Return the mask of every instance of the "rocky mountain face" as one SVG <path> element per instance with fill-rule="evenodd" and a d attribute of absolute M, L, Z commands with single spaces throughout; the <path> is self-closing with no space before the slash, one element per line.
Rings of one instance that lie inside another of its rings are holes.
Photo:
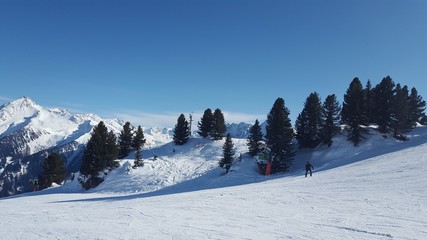
<path fill-rule="evenodd" d="M 0 198 L 33 190 L 33 181 L 37 179 L 41 171 L 41 164 L 48 154 L 54 152 L 59 153 L 66 162 L 68 175 L 79 170 L 84 148 L 90 138 L 92 129 L 102 120 L 107 127 L 118 135 L 123 128 L 124 121 L 116 119 L 105 119 L 93 114 L 72 114 L 65 110 L 55 108 L 49 109 L 42 107 L 26 96 L 0 106 Z M 143 128 L 146 141 L 145 147 L 149 148 L 170 142 L 173 138 L 173 129 L 169 128 L 162 129 L 158 128 Z M 235 138 L 246 138 L 251 124 L 244 123 L 234 124 L 227 124 L 227 131 Z"/>

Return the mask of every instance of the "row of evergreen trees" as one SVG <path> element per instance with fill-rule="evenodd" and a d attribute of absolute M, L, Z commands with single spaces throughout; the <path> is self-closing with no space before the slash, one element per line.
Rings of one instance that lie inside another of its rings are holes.
<path fill-rule="evenodd" d="M 424 112 L 426 107 L 426 103 L 418 93 L 414 86 L 410 91 L 406 85 L 402 87 L 399 83 L 395 84 L 391 78 L 387 76 L 378 84 L 373 89 L 369 80 L 364 89 L 358 78 L 354 78 L 344 96 L 344 100 L 341 115 L 341 123 L 349 125 L 349 139 L 356 145 L 360 142 L 363 137 L 363 133 L 367 131 L 362 127 L 374 124 L 378 126 L 378 131 L 385 134 L 391 133 L 395 137 L 402 140 L 406 139 L 404 134 L 415 127 L 417 123 L 425 123 L 427 119 Z"/>
<path fill-rule="evenodd" d="M 248 140 L 249 155 L 256 156 L 263 147 L 264 141 L 271 154 L 269 159 L 272 164 L 272 171 L 286 171 L 289 167 L 294 154 L 293 147 L 293 138 L 297 140 L 300 148 L 313 148 L 321 144 L 331 145 L 333 136 L 340 132 L 341 125 L 346 126 L 348 133 L 348 138 L 356 147 L 360 142 L 368 126 L 373 125 L 378 126 L 378 131 L 385 134 L 390 133 L 395 137 L 402 140 L 406 139 L 404 133 L 414 128 L 418 122 L 422 124 L 427 124 L 427 118 L 425 114 L 426 104 L 415 88 L 409 92 L 408 87 L 395 84 L 388 75 L 378 84 L 373 89 L 369 80 L 364 88 L 358 78 L 354 78 L 344 96 L 343 107 L 340 106 L 335 94 L 328 95 L 323 104 L 317 92 L 310 93 L 305 102 L 303 110 L 298 116 L 295 123 L 295 133 L 290 123 L 288 110 L 284 105 L 283 99 L 277 99 L 267 117 L 266 136 L 264 137 L 258 119 L 250 129 Z"/>
<path fill-rule="evenodd" d="M 331 145 L 333 136 L 341 131 L 341 125 L 346 126 L 348 133 L 348 139 L 356 145 L 361 141 L 368 125 L 374 124 L 378 126 L 378 131 L 386 134 L 391 132 L 395 138 L 404 139 L 404 133 L 415 127 L 417 122 L 427 124 L 427 118 L 424 112 L 427 105 L 414 87 L 409 91 L 408 87 L 397 84 L 388 76 L 373 88 L 369 80 L 364 88 L 358 78 L 354 78 L 344 96 L 344 101 L 341 108 L 335 94 L 328 95 L 322 104 L 319 94 L 314 92 L 307 97 L 303 109 L 296 119 L 294 132 L 289 115 L 290 113 L 282 98 L 277 98 L 267 116 L 265 137 L 258 120 L 252 125 L 248 139 L 248 151 L 253 156 L 257 155 L 264 144 L 269 149 L 272 166 L 271 172 L 287 171 L 295 154 L 293 140 L 296 139 L 300 148 L 313 148 L 321 144 Z M 88 189 L 98 185 L 103 179 L 103 175 L 118 165 L 115 159 L 126 157 L 131 151 L 136 150 L 134 167 L 143 166 L 141 150 L 146 141 L 141 126 L 138 126 L 137 130 L 133 129 L 129 122 L 125 123 L 117 141 L 115 134 L 107 129 L 104 123 L 100 122 L 94 129 L 84 152 L 83 159 L 80 170 L 82 186 Z M 198 125 L 198 134 L 204 138 L 209 137 L 214 140 L 222 140 L 227 129 L 222 111 L 218 107 L 213 113 L 209 107 L 204 113 Z M 190 125 L 182 113 L 178 118 L 174 130 L 173 141 L 178 145 L 184 145 L 191 137 Z M 223 157 L 218 164 L 229 172 L 235 152 L 230 134 L 227 134 L 223 149 Z M 49 176 L 49 170 L 45 170 L 45 174 L 40 176 L 43 186 L 60 181 Z M 55 164 L 59 164 L 58 156 L 52 155 L 46 159 L 44 169 L 48 169 Z"/>
<path fill-rule="evenodd" d="M 426 104 L 415 88 L 412 88 L 410 94 L 407 86 L 402 86 L 394 83 L 392 79 L 388 76 L 379 83 L 373 89 L 369 80 L 364 89 L 362 84 L 358 78 L 354 78 L 345 94 L 342 109 L 334 94 L 327 96 L 326 100 L 322 104 L 319 96 L 316 92 L 312 93 L 307 97 L 302 112 L 299 114 L 295 124 L 296 132 L 296 137 L 300 148 L 313 148 L 317 146 L 321 143 L 331 145 L 333 136 L 340 131 L 340 124 L 347 126 L 348 132 L 348 138 L 354 145 L 358 145 L 363 138 L 367 130 L 366 126 L 372 125 L 376 125 L 379 132 L 386 134 L 390 133 L 395 137 L 401 140 L 406 140 L 404 134 L 415 127 L 418 122 L 424 122 L 426 118 L 424 113 Z"/>
<path fill-rule="evenodd" d="M 225 121 L 224 116 L 222 112 L 219 108 L 215 109 L 214 114 L 210 108 L 207 108 L 204 112 L 203 116 L 198 124 L 198 133 L 201 137 L 205 138 L 209 137 L 215 140 L 219 140 L 223 139 L 226 129 Z M 181 114 L 178 118 L 174 130 L 174 134 L 173 139 L 176 145 L 182 145 L 186 143 L 191 135 L 190 128 L 189 124 L 184 115 L 185 114 Z"/>
<path fill-rule="evenodd" d="M 111 131 L 108 130 L 103 121 L 101 121 L 98 125 L 94 127 L 91 137 L 84 152 L 82 162 L 80 169 L 80 181 L 83 187 L 87 189 L 95 187 L 101 183 L 105 174 L 112 169 L 118 166 L 118 162 L 116 161 L 119 157 L 122 158 L 128 155 L 132 149 L 136 151 L 134 166 L 137 167 L 143 165 L 140 152 L 146 141 L 141 126 L 138 126 L 136 131 L 131 127 L 129 122 L 126 122 L 119 136 L 119 141 L 117 141 L 115 134 Z"/>

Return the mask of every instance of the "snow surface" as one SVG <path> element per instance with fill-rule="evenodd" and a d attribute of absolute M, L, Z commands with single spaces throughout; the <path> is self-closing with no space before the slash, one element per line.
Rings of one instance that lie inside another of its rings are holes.
<path fill-rule="evenodd" d="M 312 151 L 298 151 L 292 172 L 266 176 L 258 175 L 254 159 L 245 154 L 247 150 L 245 139 L 233 139 L 236 149 L 236 159 L 231 172 L 225 176 L 217 164 L 222 154 L 223 141 L 214 142 L 206 139 L 192 138 L 185 146 L 175 146 L 172 142 L 143 150 L 144 168 L 131 169 L 133 155 L 121 162 L 121 166 L 107 175 L 105 181 L 93 190 L 83 192 L 76 180 L 68 181 L 65 185 L 41 191 L 0 199 L 0 239 L 211 239 L 415 239 L 427 239 L 427 183 L 425 176 L 427 172 L 427 127 L 418 127 L 409 134 L 409 141 L 400 142 L 392 138 L 383 136 L 373 131 L 361 145 L 356 148 L 342 136 L 335 137 L 333 145 L 329 148 L 322 146 Z M 303 165 L 309 159 L 315 167 L 313 177 L 304 178 Z M 239 162 L 240 152 L 243 158 Z"/>

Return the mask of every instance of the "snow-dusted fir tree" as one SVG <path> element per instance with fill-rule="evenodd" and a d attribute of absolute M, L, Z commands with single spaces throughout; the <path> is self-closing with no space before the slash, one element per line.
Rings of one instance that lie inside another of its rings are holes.
<path fill-rule="evenodd" d="M 190 136 L 190 133 L 189 124 L 184 115 L 185 114 L 181 114 L 178 118 L 177 120 L 177 124 L 175 125 L 173 139 L 176 145 L 181 145 L 185 144 L 188 140 Z"/>
<path fill-rule="evenodd" d="M 214 140 L 220 140 L 223 138 L 226 131 L 226 127 L 223 113 L 222 112 L 218 107 L 214 112 L 213 117 L 213 122 L 212 129 L 210 135 Z"/>
<path fill-rule="evenodd" d="M 225 144 L 224 142 L 223 149 L 223 159 L 222 157 L 219 163 L 219 166 L 226 169 L 226 173 L 228 173 L 230 169 L 233 162 L 233 157 L 235 153 L 234 146 L 232 139 L 229 133 L 228 133 L 226 137 Z"/>
<path fill-rule="evenodd" d="M 127 156 L 129 156 L 128 155 L 132 149 L 132 148 L 133 128 L 131 127 L 130 122 L 126 122 L 123 127 L 123 129 L 120 134 L 119 137 L 119 145 L 120 149 L 119 158 L 123 158 Z"/>
<path fill-rule="evenodd" d="M 278 98 L 275 102 L 267 117 L 266 136 L 266 141 L 267 147 L 271 150 L 272 160 L 272 172 L 287 171 L 289 168 L 294 155 L 294 147 L 292 143 L 294 138 L 294 134 L 291 122 L 289 118 L 289 111 L 285 104 L 284 100 L 282 98 Z"/>
<path fill-rule="evenodd" d="M 198 133 L 201 137 L 205 138 L 209 136 L 212 130 L 214 118 L 212 111 L 209 107 L 208 109 L 205 110 L 200 122 L 198 122 L 198 129 L 199 129 Z"/>
<path fill-rule="evenodd" d="M 258 120 L 257 118 L 253 126 L 251 126 L 248 138 L 248 144 L 247 142 L 249 154 L 252 156 L 254 156 L 258 154 L 260 146 L 259 147 L 260 141 L 264 140 L 263 139 L 263 134 Z"/>
<path fill-rule="evenodd" d="M 141 150 L 144 145 L 146 141 L 143 131 L 140 125 L 139 125 L 135 134 L 132 142 L 132 146 L 136 151 L 134 163 L 134 167 L 139 167 L 143 166 L 143 163 L 141 154 Z"/>
<path fill-rule="evenodd" d="M 332 137 L 336 135 L 340 130 L 339 124 L 340 122 L 340 115 L 341 107 L 339 103 L 336 98 L 335 94 L 331 94 L 333 95 L 328 95 L 323 104 L 322 109 L 322 115 L 321 134 L 322 142 L 327 145 L 330 146 L 332 145 Z"/>
<path fill-rule="evenodd" d="M 314 92 L 307 97 L 305 102 L 304 107 L 302 111 L 299 115 L 296 121 L 295 127 L 297 132 L 296 135 L 296 139 L 298 140 L 300 148 L 313 148 L 317 146 L 321 141 L 321 130 L 320 132 L 321 124 L 321 115 L 322 111 L 320 99 L 318 93 Z"/>
<path fill-rule="evenodd" d="M 100 184 L 103 180 L 104 172 L 112 169 L 118 166 L 116 160 L 118 157 L 118 153 L 119 149 L 116 141 L 116 137 L 112 130 L 110 133 L 102 120 L 98 125 L 94 127 L 91 137 L 87 144 L 84 152 L 83 157 L 82 163 L 80 168 L 80 172 L 82 176 L 81 182 L 83 187 L 87 189 L 95 187 Z"/>

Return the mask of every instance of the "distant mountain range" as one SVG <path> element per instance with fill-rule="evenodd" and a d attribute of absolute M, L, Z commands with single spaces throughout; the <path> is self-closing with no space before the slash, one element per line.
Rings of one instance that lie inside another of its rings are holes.
<path fill-rule="evenodd" d="M 0 106 L 0 197 L 31 191 L 32 189 L 31 181 L 37 178 L 41 170 L 41 163 L 50 152 L 57 152 L 66 160 L 68 174 L 78 171 L 85 145 L 90 138 L 90 132 L 102 120 L 108 128 L 118 135 L 123 128 L 125 121 L 117 119 L 104 119 L 94 114 L 72 114 L 65 110 L 56 108 L 49 109 L 41 106 L 28 97 L 23 97 Z M 146 140 L 146 147 L 148 148 L 171 142 L 173 137 L 173 128 L 143 128 Z M 251 124 L 245 123 L 227 125 L 228 132 L 235 138 L 246 138 Z"/>

